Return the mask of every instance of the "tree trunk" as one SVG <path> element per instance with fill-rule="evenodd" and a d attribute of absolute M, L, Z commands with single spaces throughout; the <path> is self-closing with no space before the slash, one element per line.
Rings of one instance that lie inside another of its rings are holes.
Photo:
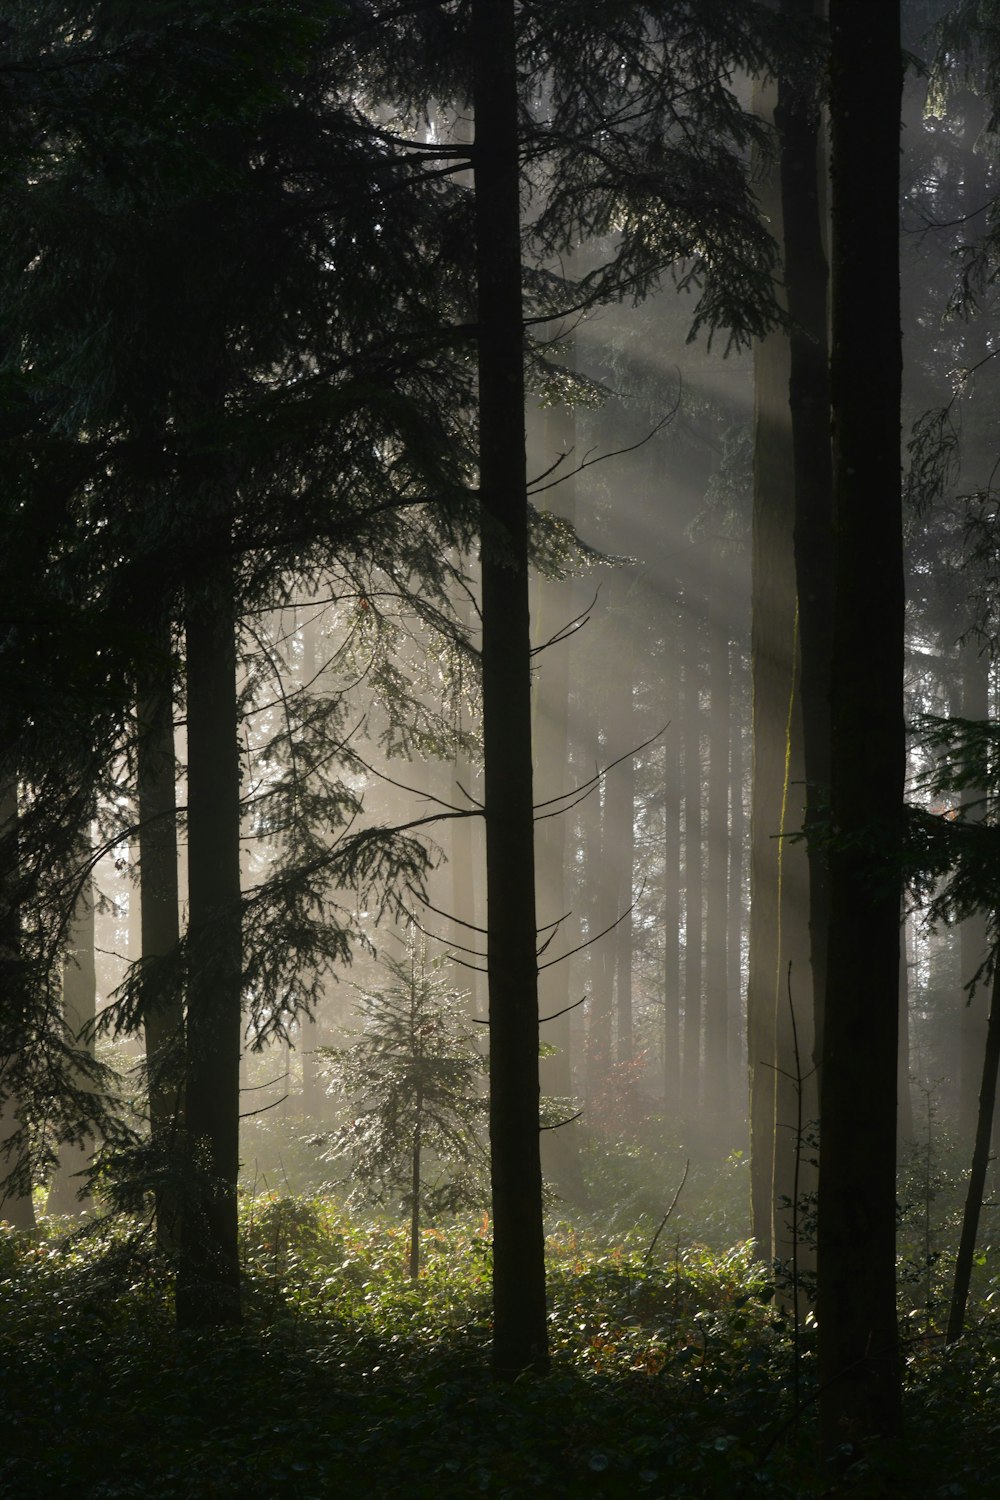
<path fill-rule="evenodd" d="M 977 1126 L 977 1089 L 981 1079 L 981 1067 L 987 1023 L 987 988 L 981 981 L 970 991 L 973 980 L 987 957 L 988 949 L 987 921 L 984 913 L 976 913 L 961 923 L 959 931 L 962 995 L 960 1001 L 959 1131 L 964 1143 L 973 1141 Z M 985 722 L 989 716 L 989 661 L 987 653 L 970 640 L 960 647 L 961 681 L 961 716 L 970 720 Z M 981 820 L 984 795 L 983 789 L 969 788 L 959 795 L 965 818 Z"/>
<path fill-rule="evenodd" d="M 826 209 L 822 185 L 819 93 L 812 78 L 780 78 L 775 116 L 780 132 L 780 172 L 785 290 L 791 323 L 788 353 L 794 511 L 793 534 L 797 605 L 802 756 L 805 780 L 804 820 L 807 830 L 818 823 L 828 802 L 830 775 L 829 673 L 832 644 L 832 575 L 830 557 L 832 518 L 832 471 L 828 350 L 828 270 L 824 245 Z M 816 840 L 807 842 L 809 950 L 812 984 L 800 988 L 818 1053 L 825 985 L 827 927 L 826 858 Z M 801 0 L 783 0 L 784 9 L 793 20 L 802 12 Z M 825 14 L 825 0 L 812 0 L 817 16 Z"/>
<path fill-rule="evenodd" d="M 77 897 L 69 932 L 68 948 L 64 962 L 62 994 L 64 1020 L 68 1032 L 85 1058 L 94 1058 L 93 1024 L 96 1014 L 95 912 L 93 875 L 88 871 Z M 59 1166 L 50 1186 L 45 1213 L 67 1215 L 87 1212 L 92 1206 L 92 1194 L 82 1179 L 93 1157 L 93 1138 L 63 1142 L 59 1148 Z M 77 1086 L 87 1088 L 87 1074 L 81 1069 Z M 89 857 L 90 840 L 88 835 L 86 853 Z"/>
<path fill-rule="evenodd" d="M 899 1429 L 901 1400 L 895 1301 L 896 1111 L 900 878 L 904 768 L 902 523 L 900 489 L 899 142 L 902 72 L 898 5 L 867 0 L 830 0 L 833 292 L 831 383 L 833 426 L 835 611 L 831 691 L 831 816 L 834 839 L 829 856 L 828 977 L 823 1031 L 818 1248 L 819 1400 L 822 1438 L 830 1452 Z"/>
<path fill-rule="evenodd" d="M 519 198 L 518 88 L 513 0 L 472 0 L 472 39 L 476 130 L 474 152 L 482 538 L 482 659 L 487 867 L 491 1167 L 494 1234 L 493 1313 L 493 1371 L 501 1379 L 548 1368 L 542 1190 L 539 1143 L 538 999 L 534 874 L 526 485 Z"/>
<path fill-rule="evenodd" d="M 137 777 L 139 813 L 140 945 L 148 991 L 144 995 L 143 1010 L 150 1130 L 160 1163 L 169 1163 L 176 1149 L 179 1128 L 183 1063 L 183 1005 L 179 976 L 170 974 L 169 961 L 176 954 L 180 937 L 173 695 L 170 618 L 165 611 L 154 625 L 150 660 L 138 693 Z M 177 1212 L 175 1196 L 164 1186 L 156 1195 L 157 1237 L 165 1248 L 176 1248 Z"/>
<path fill-rule="evenodd" d="M 727 971 L 730 762 L 730 654 L 727 623 L 720 618 L 710 622 L 709 667 L 709 780 L 707 810 L 707 877 L 705 1003 L 705 1112 L 715 1145 L 722 1150 L 732 1147 L 732 1100 L 729 1092 L 728 1071 L 729 1028 Z M 723 587 L 719 593 L 728 599 L 729 591 Z"/>
<path fill-rule="evenodd" d="M 699 1116 L 702 1074 L 703 892 L 701 722 L 700 698 L 701 660 L 698 617 L 692 609 L 687 616 L 687 639 L 683 665 L 682 688 L 684 863 L 685 926 L 684 931 L 684 996 L 681 1088 L 685 1128 L 700 1135 Z"/>
<path fill-rule="evenodd" d="M 667 618 L 667 633 L 664 645 L 667 659 L 665 690 L 665 717 L 668 727 L 664 740 L 663 925 L 663 1072 L 664 1112 L 668 1120 L 678 1114 L 680 1103 L 680 1059 L 681 1037 L 680 974 L 681 807 L 682 786 L 681 775 L 682 734 L 680 721 L 679 658 L 679 626 L 676 612 L 671 610 Z"/>
<path fill-rule="evenodd" d="M 728 1085 L 733 1102 L 742 1099 L 746 1085 L 747 1073 L 745 1056 L 742 947 L 745 928 L 746 828 L 745 807 L 744 697 L 741 682 L 736 712 L 732 712 L 730 725 L 731 805 L 729 839 L 729 882 L 727 947 L 728 1057 Z M 746 1106 L 733 1110 L 734 1119 L 744 1119 Z"/>
<path fill-rule="evenodd" d="M 30 1154 L 27 1148 L 26 1126 L 21 1113 L 20 1102 L 8 1078 L 9 1057 L 0 1057 L 0 1220 L 10 1223 L 17 1230 L 30 1231 L 36 1228 L 30 1177 Z M 7 1018 L 15 1017 L 9 1036 L 19 1035 L 24 1006 L 20 913 L 17 901 L 10 884 L 5 879 L 0 910 L 0 993 Z M 18 814 L 17 783 L 11 779 L 0 788 L 0 829 L 4 834 L 16 830 Z"/>
<path fill-rule="evenodd" d="M 755 450 L 752 561 L 752 778 L 750 943 L 747 1013 L 750 1090 L 752 1228 L 761 1257 L 790 1263 L 793 1252 L 788 1204 L 800 1179 L 795 1122 L 799 1114 L 789 992 L 790 985 L 801 1059 L 811 1053 L 813 1000 L 809 932 L 809 866 L 804 848 L 788 838 L 802 828 L 805 816 L 802 689 L 795 547 L 797 472 L 791 408 L 793 367 L 792 344 L 787 333 L 778 329 L 759 343 L 755 351 Z M 781 240 L 784 236 L 780 181 L 773 172 L 763 185 L 765 204 Z M 755 107 L 766 119 L 774 113 L 777 87 L 768 81 L 755 91 Z M 803 1101 L 804 1119 L 815 1118 L 816 1109 Z"/>
<path fill-rule="evenodd" d="M 987 1176 L 993 1127 L 998 1068 L 1000 1064 L 1000 962 L 994 969 L 985 1049 L 983 1057 L 979 1105 L 971 1172 L 968 1186 L 947 1331 L 947 1342 L 952 1343 L 961 1336 L 964 1324 L 976 1241 Z"/>
<path fill-rule="evenodd" d="M 539 913 L 543 921 L 542 940 L 549 943 L 543 964 L 578 945 L 579 921 L 571 912 L 566 871 L 571 815 L 567 811 L 551 817 L 545 801 L 569 791 L 568 773 L 570 762 L 569 713 L 571 652 L 579 648 L 573 638 L 560 641 L 540 653 L 535 705 L 536 784 L 539 788 L 540 816 L 536 824 L 535 846 L 539 883 Z M 555 1017 L 542 1028 L 542 1038 L 556 1049 L 553 1055 L 543 1059 L 541 1074 L 546 1095 L 567 1099 L 573 1094 L 572 1057 L 572 1004 L 570 960 L 563 960 L 545 969 L 538 980 L 542 1015 Z M 540 1138 L 544 1177 L 565 1197 L 580 1203 L 586 1197 L 579 1156 L 579 1128 L 547 1129 Z M 543 647 L 567 627 L 574 616 L 575 580 L 539 580 L 537 645 Z M 545 409 L 541 469 L 546 470 L 563 453 L 563 468 L 573 469 L 577 427 L 572 409 L 556 404 Z M 556 492 L 559 515 L 575 525 L 576 515 L 575 479 L 569 473 Z M 563 918 L 555 935 L 546 924 Z"/>
<path fill-rule="evenodd" d="M 189 961 L 184 1102 L 188 1155 L 177 1284 L 177 1322 L 183 1328 L 236 1324 L 241 1318 L 237 1228 L 237 1199 L 241 1025 L 240 778 L 236 681 L 234 583 L 226 533 L 217 543 L 219 555 L 189 587 L 186 603 L 186 648 L 188 747 Z"/>

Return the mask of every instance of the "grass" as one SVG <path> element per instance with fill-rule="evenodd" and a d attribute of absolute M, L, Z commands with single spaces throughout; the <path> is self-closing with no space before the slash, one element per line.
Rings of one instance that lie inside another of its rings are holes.
<path fill-rule="evenodd" d="M 836 1485 L 815 1457 L 811 1410 L 791 1411 L 791 1340 L 767 1274 L 743 1243 L 724 1253 L 675 1242 L 647 1263 L 645 1243 L 627 1235 L 610 1242 L 568 1223 L 555 1226 L 549 1238 L 553 1375 L 498 1387 L 489 1378 L 489 1222 L 476 1218 L 425 1231 L 425 1270 L 416 1285 L 406 1277 L 406 1231 L 392 1222 L 355 1218 L 329 1199 L 247 1198 L 242 1206 L 248 1326 L 239 1333 L 179 1337 L 172 1328 L 165 1270 L 148 1241 L 119 1227 L 80 1237 L 0 1237 L 0 1374 L 8 1416 L 0 1459 L 0 1492 L 9 1500 L 118 1500 L 281 1500 L 519 1497 L 774 1497 L 831 1495 L 984 1496 L 1000 1494 L 1000 1322 L 988 1311 L 979 1336 L 948 1355 L 920 1340 L 909 1357 L 910 1422 L 905 1449 L 879 1454 Z M 813 1353 L 809 1330 L 802 1355 L 802 1389 L 811 1392 Z"/>

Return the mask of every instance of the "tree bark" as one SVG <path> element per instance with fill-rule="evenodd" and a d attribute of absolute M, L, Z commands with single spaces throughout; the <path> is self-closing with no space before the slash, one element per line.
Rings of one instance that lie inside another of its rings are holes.
<path fill-rule="evenodd" d="M 722 619 L 710 621 L 709 664 L 709 779 L 707 809 L 707 878 L 705 992 L 705 1115 L 710 1122 L 715 1144 L 723 1149 L 731 1145 L 732 1114 L 728 1078 L 729 1025 L 727 971 L 730 768 L 730 654 L 727 623 Z M 728 597 L 728 589 L 721 589 L 722 597 Z"/>
<path fill-rule="evenodd" d="M 833 294 L 831 381 L 833 428 L 835 607 L 831 691 L 831 821 L 827 990 L 823 1029 L 818 1247 L 819 1400 L 822 1441 L 831 1452 L 898 1431 L 901 1403 L 895 1300 L 896 1122 L 900 876 L 904 771 L 902 518 L 900 477 L 899 152 L 902 69 L 898 5 L 867 0 L 830 0 Z"/>
<path fill-rule="evenodd" d="M 994 1116 L 998 1069 L 1000 1065 L 1000 964 L 996 965 L 993 976 L 986 1042 L 983 1058 L 977 1123 L 970 1178 L 967 1191 L 947 1332 L 947 1342 L 952 1343 L 961 1336 L 964 1324 L 976 1241 L 990 1155 Z"/>
<path fill-rule="evenodd" d="M 986 913 L 976 913 L 962 922 L 959 931 L 962 994 L 959 1025 L 960 1045 L 959 1076 L 959 1133 L 965 1143 L 974 1140 L 977 1124 L 977 1087 L 981 1079 L 981 1069 L 988 1010 L 986 986 L 980 981 L 973 990 L 968 989 L 987 957 L 989 943 Z M 960 649 L 961 679 L 961 716 L 966 719 L 985 723 L 989 716 L 989 656 L 972 641 L 966 641 Z M 965 818 L 981 820 L 985 792 L 978 788 L 969 788 L 959 795 Z"/>
<path fill-rule="evenodd" d="M 178 976 L 172 984 L 165 965 L 177 951 L 180 936 L 173 696 L 170 617 L 165 609 L 152 627 L 150 659 L 138 692 L 137 776 L 139 815 L 140 948 L 149 988 L 143 1007 L 150 1130 L 160 1161 L 168 1162 L 177 1143 L 180 1115 L 184 1033 L 183 1000 Z M 165 1248 L 176 1247 L 177 1207 L 174 1197 L 165 1186 L 156 1195 L 157 1237 Z"/>
<path fill-rule="evenodd" d="M 691 1133 L 698 1121 L 702 1082 L 703 886 L 701 725 L 700 695 L 701 661 L 698 614 L 692 609 L 687 616 L 687 639 L 683 665 L 682 687 L 684 866 L 684 997 L 681 1088 L 685 1127 Z"/>
<path fill-rule="evenodd" d="M 68 947 L 64 962 L 62 995 L 65 1026 L 84 1058 L 93 1058 L 94 1046 L 92 1027 L 96 1014 L 97 988 L 95 950 L 95 919 L 93 874 L 88 871 L 77 897 L 70 926 Z M 50 1186 L 46 1204 L 46 1214 L 77 1214 L 86 1212 L 92 1207 L 92 1195 L 82 1176 L 90 1164 L 93 1154 L 93 1138 L 63 1142 L 59 1148 L 59 1165 Z M 85 1062 L 78 1078 L 79 1087 L 87 1088 Z M 85 854 L 89 855 L 90 838 L 88 833 Z"/>
<path fill-rule="evenodd" d="M 513 0 L 472 0 L 472 40 L 476 131 L 474 153 L 482 538 L 482 659 L 487 867 L 491 1167 L 494 1235 L 493 1313 L 493 1371 L 500 1379 L 548 1369 L 542 1190 L 539 1143 L 538 999 L 534 873 L 526 483 L 519 196 L 518 88 Z"/>
<path fill-rule="evenodd" d="M 677 612 L 671 609 L 666 618 L 665 656 L 665 721 L 668 727 L 664 742 L 663 927 L 663 987 L 664 1003 L 663 1026 L 663 1071 L 664 1113 L 669 1120 L 678 1114 L 680 1103 L 680 1061 L 681 1039 L 680 970 L 681 823 L 680 815 L 682 790 L 680 706 L 679 627 Z"/>
<path fill-rule="evenodd" d="M 18 1096 L 8 1076 L 12 1053 L 0 1058 L 0 1185 L 0 1198 L 0 1220 L 8 1222 L 17 1230 L 32 1231 L 36 1226 L 30 1178 L 30 1153 L 27 1147 L 27 1133 Z M 6 873 L 0 911 L 0 994 L 6 1016 L 15 1018 L 8 1035 L 17 1036 L 24 1014 L 24 982 L 19 904 L 14 893 L 11 871 Z M 18 815 L 17 783 L 12 779 L 0 786 L 0 831 L 16 830 Z"/>
<path fill-rule="evenodd" d="M 775 117 L 780 133 L 780 170 L 785 292 L 792 325 L 789 335 L 789 398 L 794 506 L 793 534 L 799 654 L 800 716 L 804 779 L 804 820 L 807 831 L 821 820 L 829 797 L 830 768 L 829 672 L 832 641 L 832 577 L 829 542 L 832 526 L 832 470 L 828 349 L 828 271 L 824 241 L 826 209 L 822 187 L 819 91 L 813 78 L 779 78 Z M 802 999 L 808 999 L 809 1025 L 818 1050 L 825 988 L 827 925 L 825 856 L 818 840 L 807 840 L 809 950 L 812 984 L 801 988 Z M 801 0 L 782 0 L 785 11 L 794 19 L 801 11 Z M 813 8 L 819 17 L 825 12 L 825 0 L 814 0 Z"/>
<path fill-rule="evenodd" d="M 189 959 L 184 1100 L 188 1179 L 182 1216 L 176 1300 L 178 1326 L 184 1328 L 237 1324 L 241 1319 L 237 1226 L 237 1198 L 241 1029 L 240 784 L 236 679 L 234 583 L 227 532 L 215 542 L 219 553 L 188 588 L 185 617 L 188 745 Z"/>

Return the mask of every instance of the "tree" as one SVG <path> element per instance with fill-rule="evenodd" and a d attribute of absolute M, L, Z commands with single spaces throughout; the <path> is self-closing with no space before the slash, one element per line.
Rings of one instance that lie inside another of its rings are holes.
<path fill-rule="evenodd" d="M 476 131 L 474 150 L 479 399 L 479 466 L 482 515 L 482 666 L 490 1050 L 490 1128 L 494 1247 L 494 1371 L 503 1378 L 548 1368 L 539 1122 L 538 1021 L 528 586 L 528 509 L 525 443 L 520 178 L 519 100 L 514 0 L 473 0 L 471 33 Z"/>
<path fill-rule="evenodd" d="M 488 1191 L 485 1152 L 479 1136 L 485 1113 L 478 1083 L 487 1066 L 466 1019 L 467 995 L 449 986 L 442 959 L 428 960 L 425 944 L 411 937 L 405 957 L 382 959 L 394 982 L 385 987 L 358 990 L 364 1034 L 350 1048 L 320 1050 L 336 1091 L 347 1099 L 349 1118 L 331 1140 L 330 1158 L 348 1157 L 357 1196 L 379 1204 L 400 1196 L 410 1219 L 409 1275 L 416 1279 L 420 1268 L 420 1231 L 422 1216 L 482 1205 Z"/>
<path fill-rule="evenodd" d="M 902 705 L 903 586 L 899 435 L 901 358 L 899 307 L 899 133 L 902 75 L 898 5 L 831 0 L 832 342 L 834 624 L 831 688 L 831 777 L 828 966 L 822 1049 L 820 1174 L 818 1212 L 818 1293 L 820 1412 L 824 1443 L 831 1451 L 898 1430 L 900 1416 L 900 1374 L 895 1302 L 896 1151 L 896 1075 L 904 734 Z"/>

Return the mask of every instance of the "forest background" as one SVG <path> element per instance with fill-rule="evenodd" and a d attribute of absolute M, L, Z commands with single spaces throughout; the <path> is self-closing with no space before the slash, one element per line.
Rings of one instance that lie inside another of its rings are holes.
<path fill-rule="evenodd" d="M 2 1121 L 6 1380 L 17 1432 L 1 1470 L 13 1494 L 343 1494 L 361 1453 L 368 1493 L 985 1494 L 997 1484 L 991 1134 L 1000 1022 L 995 1005 L 995 103 L 1000 14 L 993 3 L 632 3 L 162 4 L 109 4 L 14 4 L 0 31 L 3 428 Z M 97 1438 L 90 1404 L 110 1401 L 113 1419 Z"/>

